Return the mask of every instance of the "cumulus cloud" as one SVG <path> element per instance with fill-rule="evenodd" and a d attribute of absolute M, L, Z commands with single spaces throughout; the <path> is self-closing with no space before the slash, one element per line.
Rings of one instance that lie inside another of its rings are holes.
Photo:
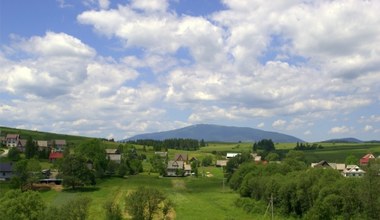
<path fill-rule="evenodd" d="M 279 119 L 280 120 L 277 120 L 272 123 L 272 127 L 278 129 L 284 129 L 284 128 L 287 123 L 287 121 Z"/>
<path fill-rule="evenodd" d="M 263 122 L 260 123 L 256 126 L 259 128 L 263 128 L 265 125 L 265 123 Z"/>
<path fill-rule="evenodd" d="M 329 132 L 329 133 L 334 134 L 345 134 L 351 132 L 351 128 L 350 128 L 346 126 L 339 126 L 335 127 L 332 127 Z"/>
<path fill-rule="evenodd" d="M 380 68 L 378 64 L 380 53 L 379 3 L 375 1 L 338 0 L 334 1 L 258 1 L 229 0 L 222 1 L 225 8 L 206 16 L 193 16 L 177 13 L 168 0 L 133 0 L 113 8 L 109 0 L 83 0 L 90 8 L 76 16 L 78 24 L 90 26 L 104 42 L 117 41 L 121 46 L 121 57 L 103 57 L 93 48 L 76 37 L 67 34 L 48 31 L 44 36 L 35 36 L 25 39 L 18 39 L 0 53 L 0 91 L 18 97 L 14 101 L 2 102 L 0 115 L 14 108 L 30 108 L 22 100 L 34 100 L 35 105 L 43 105 L 48 99 L 50 112 L 62 111 L 61 118 L 53 114 L 46 116 L 63 123 L 57 123 L 54 128 L 61 129 L 73 122 L 75 132 L 96 127 L 94 133 L 117 134 L 107 130 L 113 127 L 105 123 L 108 119 L 118 123 L 117 128 L 123 131 L 135 128 L 136 132 L 199 122 L 251 122 L 259 127 L 269 124 L 274 128 L 309 135 L 318 121 L 327 117 L 336 119 L 340 124 L 342 114 L 349 118 L 351 113 L 367 107 L 378 107 L 380 88 Z M 361 128 L 371 125 L 374 131 L 379 115 L 364 115 L 357 120 Z M 354 127 L 338 126 L 330 129 L 330 134 L 354 132 Z M 180 110 L 184 117 L 174 124 L 166 121 L 176 121 L 175 110 Z M 38 113 L 31 111 L 28 116 L 42 118 Z M 14 111 L 14 119 L 26 113 Z M 66 106 L 59 102 L 67 101 Z"/>
<path fill-rule="evenodd" d="M 374 129 L 373 126 L 369 125 L 367 125 L 364 127 L 364 131 L 368 132 L 373 130 Z"/>

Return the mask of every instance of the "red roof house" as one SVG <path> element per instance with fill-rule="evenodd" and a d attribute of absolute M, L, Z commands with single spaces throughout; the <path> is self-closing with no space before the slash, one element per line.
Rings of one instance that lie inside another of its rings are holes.
<path fill-rule="evenodd" d="M 367 154 L 361 158 L 360 161 L 360 165 L 368 165 L 368 164 L 371 159 L 375 159 L 374 155 L 372 154 Z"/>
<path fill-rule="evenodd" d="M 49 161 L 52 162 L 53 162 L 58 159 L 63 158 L 63 153 L 61 152 L 51 152 L 49 156 Z"/>

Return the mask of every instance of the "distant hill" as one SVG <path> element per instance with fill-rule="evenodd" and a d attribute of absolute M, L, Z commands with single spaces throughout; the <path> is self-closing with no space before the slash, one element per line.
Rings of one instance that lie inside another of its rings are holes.
<path fill-rule="evenodd" d="M 351 138 L 346 138 L 332 139 L 324 141 L 321 142 L 328 143 L 362 143 L 364 142 L 358 139 L 354 138 L 349 137 Z"/>
<path fill-rule="evenodd" d="M 0 137 L 4 137 L 8 134 L 19 134 L 22 139 L 27 139 L 30 135 L 33 139 L 38 140 L 51 140 L 55 139 L 55 140 L 59 139 L 63 139 L 65 140 L 74 142 L 88 140 L 91 138 L 87 137 L 71 135 L 61 134 L 46 132 L 37 131 L 24 129 L 20 129 L 14 128 L 4 127 L 0 126 Z"/>
<path fill-rule="evenodd" d="M 240 141 L 245 142 L 249 142 L 258 141 L 264 139 L 272 139 L 273 142 L 305 142 L 297 137 L 275 132 L 271 132 L 247 127 L 241 127 L 225 126 L 205 124 L 199 124 L 177 129 L 168 131 L 142 134 L 131 137 L 123 141 L 143 139 L 147 139 L 162 140 L 173 138 L 187 138 L 200 140 L 203 139 L 206 141 L 225 142 L 236 142 Z"/>

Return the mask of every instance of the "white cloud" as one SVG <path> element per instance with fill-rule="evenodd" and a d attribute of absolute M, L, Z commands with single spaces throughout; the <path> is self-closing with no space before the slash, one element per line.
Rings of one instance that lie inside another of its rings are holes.
<path fill-rule="evenodd" d="M 84 0 L 83 3 L 92 8 L 77 15 L 77 23 L 91 26 L 104 43 L 117 42 L 121 47 L 115 57 L 103 57 L 91 46 L 87 45 L 80 39 L 65 33 L 46 32 L 45 36 L 33 36 L 23 40 L 13 35 L 14 43 L 2 46 L 0 54 L 0 91 L 13 97 L 6 101 L 0 101 L 0 115 L 5 116 L 12 108 L 12 117 L 21 126 L 28 123 L 20 119 L 24 117 L 41 119 L 45 116 L 32 109 L 47 105 L 46 117 L 57 122 L 54 129 L 62 129 L 74 122 L 73 132 L 79 133 L 87 129 L 93 134 L 120 135 L 109 131 L 113 129 L 109 122 L 116 124 L 118 129 L 129 134 L 142 131 L 198 122 L 231 123 L 251 122 L 258 125 L 271 124 L 274 128 L 306 135 L 317 133 L 313 127 L 326 118 L 335 118 L 337 123 L 346 123 L 342 117 L 352 119 L 363 108 L 378 109 L 380 74 L 380 36 L 379 19 L 380 4 L 376 1 L 337 0 L 333 1 L 260 1 L 226 0 L 222 2 L 227 8 L 206 16 L 191 16 L 177 13 L 167 0 L 133 0 L 113 8 L 109 0 Z M 364 115 L 355 123 L 362 123 L 359 127 L 371 126 L 374 130 L 380 120 L 378 115 Z M 331 134 L 353 132 L 353 127 L 339 126 L 330 129 Z M 180 109 L 181 122 L 169 122 L 180 118 L 174 112 Z M 36 126 L 46 126 L 39 121 Z M 326 126 L 332 127 L 329 120 Z"/>
<path fill-rule="evenodd" d="M 373 126 L 369 125 L 367 125 L 364 127 L 364 131 L 368 132 L 373 130 L 374 129 Z"/>
<path fill-rule="evenodd" d="M 138 9 L 143 10 L 147 12 L 164 12 L 167 10 L 168 6 L 168 1 L 166 0 L 132 0 L 131 5 L 134 9 Z"/>
<path fill-rule="evenodd" d="M 334 134 L 343 134 L 351 132 L 351 128 L 350 128 L 346 126 L 336 126 L 338 127 L 334 127 L 330 129 L 329 133 Z"/>
<path fill-rule="evenodd" d="M 263 128 L 265 125 L 265 123 L 263 122 L 260 123 L 256 126 L 259 128 Z"/>
<path fill-rule="evenodd" d="M 110 1 L 108 0 L 100 0 L 98 1 L 99 3 L 99 7 L 102 9 L 108 9 L 109 5 L 110 5 Z"/>
<path fill-rule="evenodd" d="M 272 127 L 278 129 L 284 129 L 284 128 L 287 123 L 287 121 L 280 119 L 278 120 L 277 120 L 272 123 Z"/>

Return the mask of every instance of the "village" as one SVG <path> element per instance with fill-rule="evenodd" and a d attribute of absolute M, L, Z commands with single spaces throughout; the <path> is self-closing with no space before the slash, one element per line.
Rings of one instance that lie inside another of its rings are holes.
<path fill-rule="evenodd" d="M 183 177 L 190 176 L 195 174 L 191 164 L 194 162 L 200 163 L 196 157 L 192 157 L 187 153 L 183 153 L 175 154 L 173 158 L 168 158 L 168 152 L 163 152 L 157 151 L 153 153 L 162 159 L 166 165 L 165 168 L 165 172 L 162 176 L 171 177 Z M 363 156 L 358 162 L 358 164 L 349 164 L 329 162 L 325 160 L 309 164 L 311 168 L 333 169 L 340 173 L 345 177 L 363 177 L 366 172 L 362 168 L 367 166 L 370 161 L 376 158 L 375 155 L 370 153 Z M 49 151 L 48 161 L 52 163 L 64 157 L 64 151 L 67 146 L 66 140 L 33 140 L 39 151 Z M 22 139 L 19 134 L 8 134 L 4 137 L 1 137 L 1 142 L 7 149 L 16 148 L 21 153 L 25 152 L 26 139 Z M 13 162 L 0 162 L 0 180 L 9 180 L 14 175 Z M 122 160 L 122 155 L 118 149 L 105 148 L 105 152 L 107 160 L 120 164 Z M 217 167 L 225 168 L 229 160 L 240 155 L 242 153 L 232 152 L 227 152 L 224 159 L 215 160 L 213 164 Z M 258 164 L 277 163 L 281 163 L 281 161 L 266 161 L 257 153 L 250 153 L 252 162 Z M 46 169 L 40 171 L 45 174 L 41 182 L 48 182 L 45 180 L 50 179 L 56 183 L 55 176 L 46 176 Z M 89 168 L 93 166 L 88 163 Z"/>

